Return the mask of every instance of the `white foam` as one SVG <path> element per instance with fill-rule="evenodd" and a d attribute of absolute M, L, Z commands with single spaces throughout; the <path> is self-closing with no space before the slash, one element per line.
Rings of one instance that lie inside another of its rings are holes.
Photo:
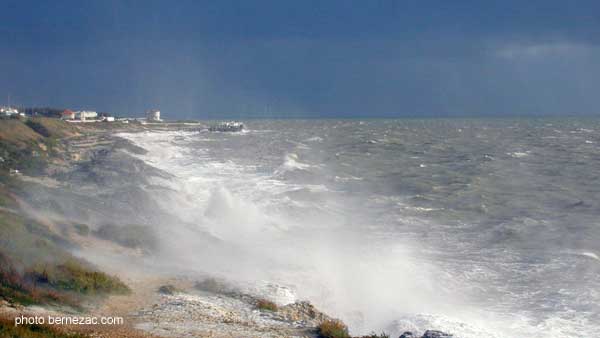
<path fill-rule="evenodd" d="M 274 174 L 278 174 L 290 171 L 301 170 L 305 170 L 310 168 L 313 167 L 312 165 L 300 162 L 298 159 L 299 159 L 298 155 L 294 153 L 287 153 L 284 159 L 284 162 L 280 168 Z"/>
<path fill-rule="evenodd" d="M 322 142 L 323 140 L 323 138 L 316 136 L 312 137 L 311 137 L 305 140 L 305 141 L 310 142 Z"/>
<path fill-rule="evenodd" d="M 591 252 L 581 252 L 580 255 L 591 258 L 595 260 L 600 261 L 600 257 L 595 253 Z"/>
<path fill-rule="evenodd" d="M 507 155 L 509 155 L 515 158 L 522 158 L 528 156 L 530 153 L 530 151 L 525 151 L 527 152 L 517 152 L 507 153 Z"/>

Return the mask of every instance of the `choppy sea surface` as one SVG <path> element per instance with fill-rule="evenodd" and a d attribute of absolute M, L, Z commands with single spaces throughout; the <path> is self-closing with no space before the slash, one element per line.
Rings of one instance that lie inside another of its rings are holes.
<path fill-rule="evenodd" d="M 316 120 L 246 120 L 247 131 L 236 133 L 160 131 L 121 134 L 150 152 L 140 157 L 152 165 L 175 175 L 173 179 L 156 183 L 168 186 L 176 197 L 163 198 L 165 208 L 221 239 L 228 246 L 241 248 L 248 256 L 222 260 L 223 270 L 250 280 L 267 279 L 293 288 L 297 298 L 306 299 L 350 324 L 353 334 L 384 330 L 396 334 L 404 330 L 442 329 L 460 337 L 600 337 L 600 119 L 478 119 Z M 203 256 L 202 247 L 184 250 L 190 255 Z M 206 261 L 199 258 L 199 270 Z M 211 257 L 212 264 L 221 257 Z"/>

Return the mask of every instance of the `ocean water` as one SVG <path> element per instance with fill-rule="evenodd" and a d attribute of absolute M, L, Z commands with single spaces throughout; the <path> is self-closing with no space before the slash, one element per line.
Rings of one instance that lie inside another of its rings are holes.
<path fill-rule="evenodd" d="M 292 294 L 273 291 L 273 299 L 283 303 L 305 298 L 349 324 L 353 334 L 384 331 L 397 335 L 404 330 L 442 329 L 461 337 L 600 337 L 600 119 L 478 119 L 316 120 L 246 120 L 247 131 L 239 133 L 164 131 L 121 134 L 150 152 L 140 158 L 175 177 L 155 181 L 172 192 L 156 196 L 163 207 L 183 220 L 218 238 L 222 251 L 209 250 L 196 243 L 193 237 L 172 239 L 171 251 L 189 258 L 188 264 L 197 269 L 241 280 L 268 291 L 263 286 L 281 285 Z"/>

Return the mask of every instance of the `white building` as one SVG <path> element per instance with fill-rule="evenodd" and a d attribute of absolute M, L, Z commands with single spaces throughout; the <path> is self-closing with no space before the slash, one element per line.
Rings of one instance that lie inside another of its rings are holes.
<path fill-rule="evenodd" d="M 98 115 L 97 112 L 91 111 L 79 111 L 75 112 L 75 118 L 83 121 L 87 119 L 93 119 L 97 118 Z"/>
<path fill-rule="evenodd" d="M 160 117 L 160 111 L 158 110 L 151 110 L 146 112 L 146 121 L 155 121 L 157 122 L 162 121 Z"/>
<path fill-rule="evenodd" d="M 17 115 L 19 114 L 18 110 L 10 107 L 0 107 L 0 116 L 8 116 Z"/>

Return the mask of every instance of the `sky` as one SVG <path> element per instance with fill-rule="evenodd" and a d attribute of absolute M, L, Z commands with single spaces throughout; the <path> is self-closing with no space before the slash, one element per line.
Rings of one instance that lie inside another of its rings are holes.
<path fill-rule="evenodd" d="M 497 1 L 378 1 L 274 0 L 156 1 L 66 0 L 50 1 L 0 0 L 0 103 L 5 105 L 9 95 L 14 105 L 98 110 L 128 116 L 141 115 L 147 109 L 160 109 L 166 118 L 273 117 L 349 117 L 562 115 L 583 114 L 600 115 L 600 1 L 511 0 Z"/>

